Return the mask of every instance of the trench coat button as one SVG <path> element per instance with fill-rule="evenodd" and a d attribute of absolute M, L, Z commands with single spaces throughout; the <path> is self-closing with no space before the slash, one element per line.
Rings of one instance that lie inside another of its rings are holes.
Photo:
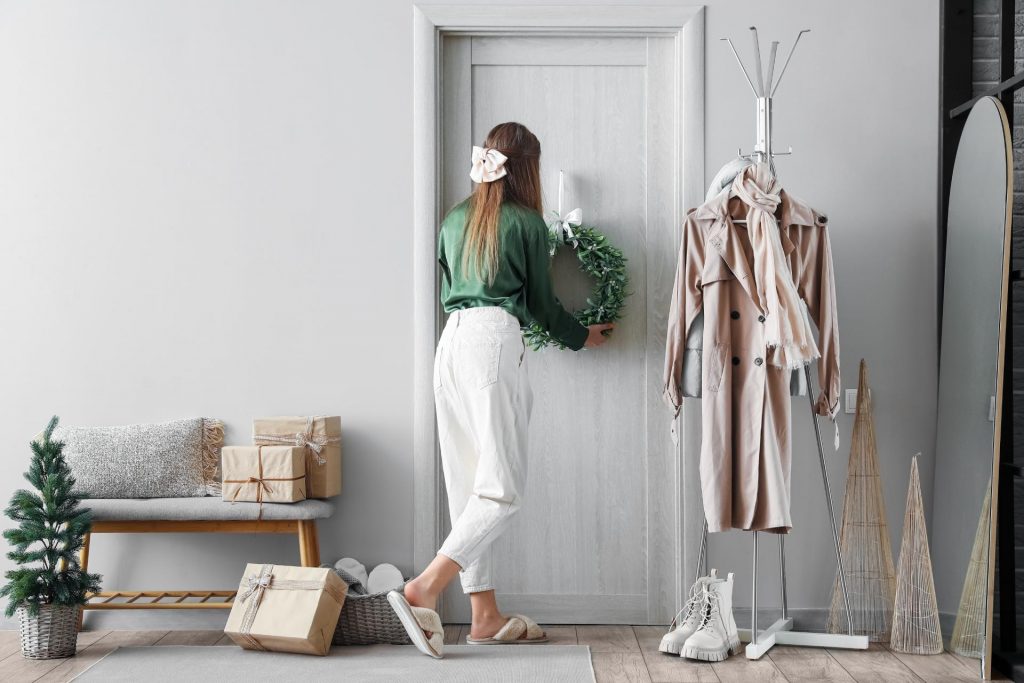
<path fill-rule="evenodd" d="M 757 357 L 754 361 L 755 365 L 760 366 L 763 364 L 763 360 L 761 357 Z"/>
<path fill-rule="evenodd" d="M 740 361 L 739 357 L 734 356 L 733 358 L 732 356 L 732 363 L 733 365 L 737 365 L 741 362 Z"/>
<path fill-rule="evenodd" d="M 730 315 L 731 319 L 736 320 L 740 318 L 740 313 L 737 311 L 733 310 Z"/>
<path fill-rule="evenodd" d="M 818 223 L 821 224 L 826 224 L 828 220 L 826 216 L 820 215 L 819 215 L 817 219 Z"/>
<path fill-rule="evenodd" d="M 763 315 L 759 315 L 758 318 L 758 322 L 763 323 L 765 322 L 765 316 Z"/>

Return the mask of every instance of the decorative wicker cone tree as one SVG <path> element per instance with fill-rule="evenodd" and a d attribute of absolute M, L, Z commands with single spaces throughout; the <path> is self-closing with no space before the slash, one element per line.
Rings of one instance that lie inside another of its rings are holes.
<path fill-rule="evenodd" d="M 989 481 L 979 517 L 979 521 L 966 575 L 950 645 L 950 649 L 957 654 L 974 658 L 982 658 L 985 647 L 987 596 L 987 571 L 989 548 L 991 509 L 991 481 Z"/>
<path fill-rule="evenodd" d="M 892 612 L 896 589 L 892 549 L 883 496 L 866 362 L 862 359 L 860 363 L 856 414 L 852 437 L 844 501 L 840 541 L 844 559 L 853 631 L 856 635 L 868 635 L 871 641 L 884 642 L 889 640 L 892 627 Z M 832 633 L 848 633 L 848 623 L 838 571 L 833 588 L 827 630 Z"/>
<path fill-rule="evenodd" d="M 911 654 L 941 654 L 943 647 L 923 505 L 921 495 L 917 456 L 912 461 L 900 553 L 898 564 L 896 595 L 890 644 L 891 650 Z"/>

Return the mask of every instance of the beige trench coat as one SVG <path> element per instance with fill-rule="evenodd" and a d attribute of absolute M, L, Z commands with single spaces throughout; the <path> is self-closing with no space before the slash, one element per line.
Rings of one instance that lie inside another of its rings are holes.
<path fill-rule="evenodd" d="M 745 226 L 734 224 L 733 219 L 745 218 L 749 208 L 727 192 L 688 213 L 680 250 L 669 320 L 665 376 L 665 398 L 678 414 L 683 400 L 682 373 L 686 359 L 685 340 L 696 317 L 703 310 L 704 326 L 702 367 L 703 399 L 700 472 L 704 506 L 709 532 L 734 529 L 786 532 L 791 528 L 790 501 L 791 436 L 790 371 L 770 364 L 772 351 L 766 347 L 762 325 L 764 312 L 756 302 L 752 251 Z M 778 211 L 782 245 L 788 257 L 799 296 L 805 301 L 819 333 L 818 375 L 823 390 L 815 405 L 817 414 L 835 416 L 840 394 L 839 345 L 833 270 L 826 218 L 783 190 Z"/>

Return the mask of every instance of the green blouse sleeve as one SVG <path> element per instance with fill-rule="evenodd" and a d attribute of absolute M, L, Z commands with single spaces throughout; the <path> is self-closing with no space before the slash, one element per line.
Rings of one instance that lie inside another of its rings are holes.
<path fill-rule="evenodd" d="M 582 348 L 590 331 L 565 310 L 554 294 L 550 272 L 551 260 L 547 238 L 547 228 L 539 215 L 527 220 L 527 224 L 523 226 L 525 253 L 526 287 L 526 305 L 530 315 L 558 341 L 574 351 Z"/>
<path fill-rule="evenodd" d="M 442 299 L 446 298 L 451 286 L 451 274 L 445 251 L 444 234 L 443 230 L 439 232 L 438 238 L 437 259 L 442 271 L 441 288 Z"/>

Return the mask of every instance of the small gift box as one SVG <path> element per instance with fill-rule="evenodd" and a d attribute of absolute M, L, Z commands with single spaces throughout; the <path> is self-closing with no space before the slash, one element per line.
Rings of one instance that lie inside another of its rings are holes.
<path fill-rule="evenodd" d="M 306 499 L 305 463 L 306 455 L 303 448 L 291 446 L 230 446 L 222 448 L 222 496 L 224 500 L 233 502 L 244 501 L 255 502 L 292 503 Z"/>
<path fill-rule="evenodd" d="M 306 495 L 310 498 L 326 498 L 340 493 L 342 480 L 340 437 L 340 416 L 286 416 L 255 419 L 253 425 L 253 443 L 259 445 L 288 445 L 304 447 L 306 454 Z"/>
<path fill-rule="evenodd" d="M 328 653 L 345 598 L 347 587 L 332 569 L 253 564 L 248 564 L 242 579 L 225 627 L 225 633 L 237 644 L 246 649 L 324 655 Z"/>

